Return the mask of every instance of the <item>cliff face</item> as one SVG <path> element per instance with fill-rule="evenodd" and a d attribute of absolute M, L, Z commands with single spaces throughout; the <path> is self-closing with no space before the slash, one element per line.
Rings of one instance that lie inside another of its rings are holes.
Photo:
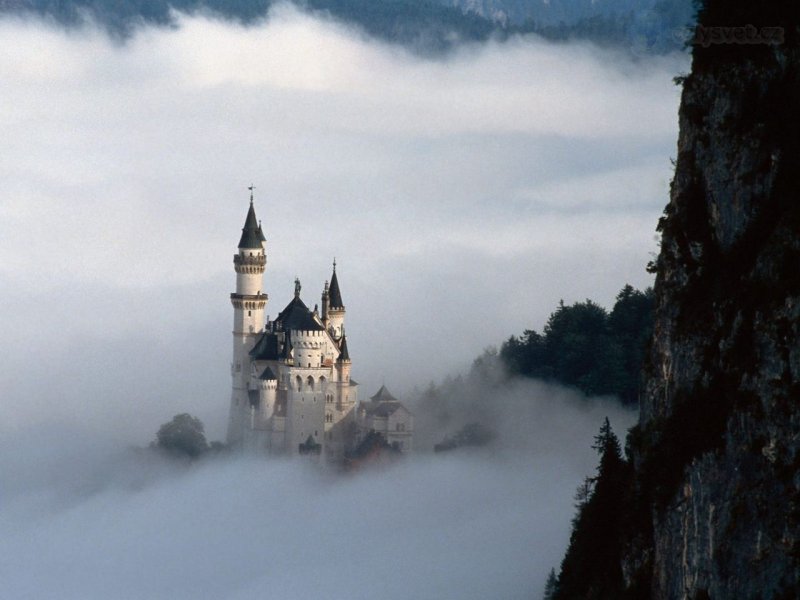
<path fill-rule="evenodd" d="M 797 598 L 800 588 L 800 55 L 798 41 L 799 9 L 787 1 L 770 6 L 709 0 L 698 18 L 704 28 L 747 25 L 779 27 L 759 43 L 728 42 L 694 47 L 692 73 L 684 80 L 676 169 L 669 203 L 659 224 L 663 242 L 656 265 L 656 322 L 641 404 L 640 423 L 628 440 L 634 466 L 632 489 L 640 516 L 637 527 L 628 533 L 622 563 L 627 586 L 639 585 L 640 594 L 660 599 Z"/>

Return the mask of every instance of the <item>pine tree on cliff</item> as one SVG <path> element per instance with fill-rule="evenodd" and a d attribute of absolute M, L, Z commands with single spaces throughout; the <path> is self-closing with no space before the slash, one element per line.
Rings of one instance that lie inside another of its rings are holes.
<path fill-rule="evenodd" d="M 622 457 L 619 441 L 607 417 L 595 439 L 594 448 L 601 457 L 591 492 L 586 499 L 579 504 L 568 551 L 562 563 L 557 589 L 551 597 L 555 600 L 571 600 L 575 598 L 618 599 L 618 591 L 622 588 L 622 576 L 620 564 L 621 548 L 619 542 L 625 503 L 625 493 L 629 471 L 628 465 Z"/>
<path fill-rule="evenodd" d="M 543 600 L 555 600 L 558 588 L 558 582 L 556 574 L 554 569 L 551 569 L 547 579 L 544 591 Z"/>

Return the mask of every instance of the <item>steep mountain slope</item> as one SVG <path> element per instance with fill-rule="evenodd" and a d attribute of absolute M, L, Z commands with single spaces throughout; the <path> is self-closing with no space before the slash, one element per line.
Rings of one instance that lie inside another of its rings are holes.
<path fill-rule="evenodd" d="M 657 599 L 800 598 L 800 119 L 800 51 L 798 47 L 800 8 L 797 4 L 707 1 L 699 16 L 707 44 L 694 47 L 692 73 L 684 80 L 676 170 L 669 203 L 659 224 L 663 242 L 656 266 L 656 319 L 638 425 L 628 438 L 628 451 L 633 467 L 625 502 L 630 502 L 628 526 L 619 532 L 623 542 L 619 558 L 624 588 L 599 597 L 649 597 Z M 581 597 L 593 597 L 591 581 Z"/>
<path fill-rule="evenodd" d="M 660 226 L 663 235 L 656 286 L 657 308 L 655 333 L 640 421 L 650 445 L 672 446 L 687 468 L 670 467 L 668 474 L 681 474 L 676 486 L 662 493 L 669 498 L 666 511 L 654 514 L 653 597 L 770 598 L 797 591 L 800 511 L 800 266 L 800 152 L 800 57 L 797 46 L 798 10 L 780 2 L 766 10 L 745 2 L 732 11 L 727 3 L 711 0 L 700 18 L 708 27 L 749 24 L 784 27 L 783 43 L 719 44 L 696 48 L 692 73 L 685 81 L 681 109 L 677 164 L 670 202 Z M 638 454 L 643 466 L 657 463 L 644 446 Z M 664 457 L 664 447 L 654 453 Z"/>

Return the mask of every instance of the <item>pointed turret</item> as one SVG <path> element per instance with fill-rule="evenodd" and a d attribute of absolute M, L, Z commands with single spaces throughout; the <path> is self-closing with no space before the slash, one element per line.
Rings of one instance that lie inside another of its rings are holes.
<path fill-rule="evenodd" d="M 256 217 L 253 202 L 252 189 L 251 191 L 250 204 L 245 223 L 242 229 L 242 234 L 237 248 L 262 248 L 262 242 L 266 241 L 260 223 Z"/>
<path fill-rule="evenodd" d="M 266 238 L 264 235 L 261 223 L 261 221 L 259 218 L 258 225 L 258 235 L 261 242 L 264 243 L 266 242 Z"/>
<path fill-rule="evenodd" d="M 338 360 L 340 362 L 351 362 L 347 345 L 346 337 L 347 336 L 343 335 L 341 341 L 340 350 L 340 354 Z"/>
<path fill-rule="evenodd" d="M 330 332 L 334 339 L 339 340 L 343 334 L 345 310 L 340 291 L 336 269 L 336 261 L 334 258 L 333 265 L 333 271 L 330 283 L 323 293 L 323 302 L 326 328 Z"/>
<path fill-rule="evenodd" d="M 334 258 L 333 267 L 333 272 L 328 292 L 329 296 L 329 307 L 335 309 L 344 309 L 344 307 L 338 282 L 338 279 L 336 271 L 336 262 Z"/>

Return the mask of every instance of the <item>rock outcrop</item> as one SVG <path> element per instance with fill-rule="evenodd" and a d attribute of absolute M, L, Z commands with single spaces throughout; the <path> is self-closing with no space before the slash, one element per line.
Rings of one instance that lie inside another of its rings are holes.
<path fill-rule="evenodd" d="M 695 47 L 692 72 L 684 81 L 676 168 L 669 204 L 659 225 L 662 235 L 661 252 L 656 264 L 656 322 L 641 408 L 638 446 L 633 445 L 638 485 L 651 492 L 652 545 L 647 549 L 652 598 L 797 598 L 800 557 L 800 257 L 800 56 L 797 41 L 800 12 L 788 3 L 777 3 L 763 15 L 758 3 L 738 4 L 711 0 L 699 16 L 706 35 L 711 27 L 752 26 L 741 33 L 763 37 L 745 44 L 719 30 L 721 43 Z M 627 565 L 640 565 L 642 556 L 626 556 Z"/>
<path fill-rule="evenodd" d="M 630 517 L 620 557 L 624 586 L 615 597 L 647 597 L 657 599 L 800 599 L 800 53 L 799 46 L 800 4 L 707 0 L 699 15 L 700 28 L 693 51 L 692 71 L 683 81 L 677 160 L 670 201 L 658 226 L 662 234 L 661 252 L 653 267 L 656 272 L 656 315 L 654 333 L 645 373 L 639 425 L 629 435 L 627 449 L 633 467 L 629 487 Z"/>

